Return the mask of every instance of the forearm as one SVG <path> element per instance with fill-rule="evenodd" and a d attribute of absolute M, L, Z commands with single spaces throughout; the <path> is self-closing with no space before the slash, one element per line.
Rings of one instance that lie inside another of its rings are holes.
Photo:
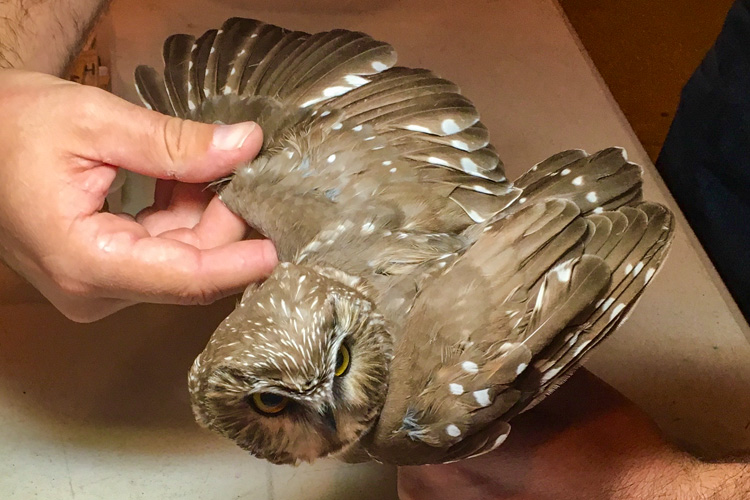
<path fill-rule="evenodd" d="M 702 500 L 730 500 L 750 498 L 750 467 L 744 463 L 707 463 L 692 459 L 692 464 L 686 469 L 685 480 L 680 488 L 673 491 L 681 496 L 671 496 L 668 498 L 680 498 Z"/>
<path fill-rule="evenodd" d="M 99 15 L 110 0 L 1 0 L 0 5 L 0 68 L 19 68 L 59 75 L 63 72 L 80 48 L 85 36 L 89 33 Z"/>
<path fill-rule="evenodd" d="M 733 500 L 743 498 L 750 498 L 750 467 L 743 463 L 709 463 L 700 461 L 685 453 L 665 447 L 649 455 L 645 455 L 630 466 L 613 484 L 606 497 L 612 500 L 671 499 L 684 500 Z"/>

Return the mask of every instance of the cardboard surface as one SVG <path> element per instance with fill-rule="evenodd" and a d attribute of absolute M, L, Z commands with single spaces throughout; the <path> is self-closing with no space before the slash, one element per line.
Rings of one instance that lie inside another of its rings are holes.
<path fill-rule="evenodd" d="M 202 308 L 139 306 L 92 325 L 71 324 L 49 306 L 13 289 L 0 307 L 0 490 L 5 498 L 133 498 L 342 499 L 395 498 L 395 476 L 392 468 L 373 465 L 348 467 L 325 461 L 311 467 L 273 467 L 251 458 L 227 442 L 196 427 L 190 414 L 186 386 L 186 370 L 220 320 L 232 308 L 232 300 Z M 461 4 L 424 0 L 367 2 L 351 1 L 166 0 L 161 2 L 116 0 L 103 27 L 113 54 L 112 91 L 136 102 L 131 76 L 136 63 L 160 64 L 162 39 L 175 32 L 199 34 L 233 16 L 254 17 L 310 32 L 340 27 L 365 31 L 396 46 L 401 64 L 426 67 L 458 83 L 478 107 L 511 178 L 550 155 L 564 149 L 582 148 L 592 152 L 611 145 L 625 146 L 631 158 L 648 169 L 646 197 L 675 206 L 655 176 L 651 164 L 552 0 L 477 0 Z M 666 433 L 694 451 L 718 456 L 750 445 L 750 352 L 747 327 L 680 216 L 678 232 L 668 263 L 654 280 L 628 322 L 594 353 L 586 365 L 649 412 Z M 125 201 L 136 205 L 144 185 L 126 184 Z"/>

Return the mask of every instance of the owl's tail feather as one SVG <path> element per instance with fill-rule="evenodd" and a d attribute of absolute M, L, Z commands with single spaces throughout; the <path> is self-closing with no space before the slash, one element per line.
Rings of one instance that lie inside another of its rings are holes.
<path fill-rule="evenodd" d="M 533 361 L 519 381 L 517 388 L 526 394 L 515 408 L 515 412 L 525 411 L 533 406 L 570 376 L 591 349 L 622 323 L 639 299 L 644 289 L 658 271 L 669 248 L 673 234 L 673 216 L 667 209 L 659 204 L 645 202 L 632 207 L 622 207 L 617 211 L 591 215 L 586 218 L 591 232 L 583 252 L 603 260 L 611 271 L 611 283 L 606 293 L 591 309 L 562 331 Z"/>

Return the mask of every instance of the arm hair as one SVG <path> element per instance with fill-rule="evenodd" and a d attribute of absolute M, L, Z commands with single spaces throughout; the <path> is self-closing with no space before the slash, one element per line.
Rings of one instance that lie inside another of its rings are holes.
<path fill-rule="evenodd" d="M 0 68 L 15 68 L 61 75 L 79 51 L 83 42 L 108 4 L 110 0 L 7 0 L 0 3 Z"/>

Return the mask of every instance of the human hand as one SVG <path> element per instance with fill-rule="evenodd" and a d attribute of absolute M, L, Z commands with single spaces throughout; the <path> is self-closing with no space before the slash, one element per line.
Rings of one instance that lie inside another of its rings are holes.
<path fill-rule="evenodd" d="M 454 464 L 399 468 L 399 495 L 402 500 L 456 500 L 529 500 L 533 499 L 576 500 L 667 498 L 707 498 L 698 494 L 706 492 L 712 493 L 718 477 L 716 471 L 700 470 L 701 463 L 669 445 L 646 415 L 628 400 L 582 368 L 567 382 L 535 408 L 513 420 L 510 434 L 506 442 L 496 450 L 486 455 Z M 705 473 L 696 485 L 697 472 Z"/>
<path fill-rule="evenodd" d="M 244 240 L 248 227 L 201 184 L 229 174 L 237 164 L 254 158 L 262 145 L 262 131 L 253 124 L 239 124 L 234 128 L 184 121 L 138 107 L 99 89 L 82 86 L 42 74 L 11 70 L 0 70 L 0 107 L 3 111 L 0 139 L 0 257 L 41 291 L 63 314 L 77 321 L 93 321 L 137 302 L 204 304 L 242 289 L 250 282 L 267 276 L 277 261 L 273 245 L 267 240 Z M 157 184 L 154 205 L 135 217 L 100 212 L 118 167 L 163 179 Z"/>

